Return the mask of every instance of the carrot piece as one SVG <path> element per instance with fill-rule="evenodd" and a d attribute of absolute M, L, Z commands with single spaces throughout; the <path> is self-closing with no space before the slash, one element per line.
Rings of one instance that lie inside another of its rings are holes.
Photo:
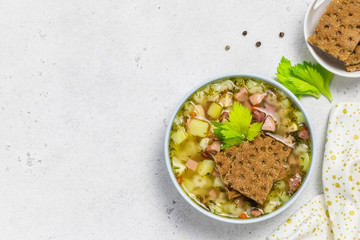
<path fill-rule="evenodd" d="M 241 219 L 247 219 L 247 215 L 244 211 L 244 213 L 241 213 L 240 216 Z"/>
<path fill-rule="evenodd" d="M 184 178 L 180 177 L 178 179 L 177 177 L 177 181 L 180 185 L 182 183 L 183 179 Z"/>
<path fill-rule="evenodd" d="M 190 113 L 190 117 L 193 118 L 196 116 L 196 112 L 193 111 Z"/>

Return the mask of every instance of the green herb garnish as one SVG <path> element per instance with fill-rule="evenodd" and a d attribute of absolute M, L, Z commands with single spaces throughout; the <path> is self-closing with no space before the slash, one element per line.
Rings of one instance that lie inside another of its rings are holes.
<path fill-rule="evenodd" d="M 211 122 L 216 127 L 214 130 L 215 135 L 221 140 L 222 144 L 221 149 L 225 149 L 235 145 L 242 143 L 247 140 L 252 141 L 260 134 L 261 126 L 262 128 L 262 123 L 255 123 L 251 124 L 252 119 L 252 115 L 249 109 L 244 107 L 236 102 L 235 101 L 232 110 L 230 111 L 229 118 L 224 124 L 219 122 Z"/>
<path fill-rule="evenodd" d="M 290 90 L 292 92 L 300 99 L 304 95 L 310 95 L 319 98 L 321 94 L 328 98 L 331 103 L 332 97 L 329 88 L 330 83 L 333 78 L 333 74 L 325 69 L 319 64 L 313 64 L 309 62 L 304 61 L 303 64 L 298 64 L 292 67 L 290 61 L 283 56 L 277 69 L 279 73 L 276 73 L 280 83 Z"/>

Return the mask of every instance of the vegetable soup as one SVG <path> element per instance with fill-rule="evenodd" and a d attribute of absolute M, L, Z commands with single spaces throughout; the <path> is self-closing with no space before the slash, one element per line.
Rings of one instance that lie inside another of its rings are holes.
<path fill-rule="evenodd" d="M 188 98 L 175 117 L 170 134 L 169 150 L 172 168 L 179 184 L 189 197 L 199 205 L 212 213 L 223 217 L 244 219 L 257 217 L 273 212 L 289 200 L 300 186 L 309 168 L 311 156 L 311 143 L 310 134 L 305 122 L 305 118 L 303 114 L 285 93 L 271 85 L 254 79 L 238 77 L 222 79 L 211 83 L 201 88 Z M 276 144 L 286 151 L 284 159 L 277 167 L 265 165 L 261 168 L 257 168 L 256 161 L 266 161 L 259 159 L 258 149 L 251 146 L 264 143 L 267 138 L 269 143 Z M 244 176 L 237 164 L 243 161 L 248 162 L 249 173 L 259 178 L 250 179 L 248 173 Z M 271 180 L 266 177 L 262 181 L 258 169 L 262 169 L 272 176 Z M 255 189 L 257 184 L 263 195 L 263 199 L 250 192 Z M 226 160 L 230 167 L 226 168 L 218 159 Z M 254 182 L 253 186 L 247 187 L 245 183 L 250 180 Z M 231 173 L 237 166 L 239 170 L 235 175 Z M 268 190 L 258 184 L 268 184 Z M 238 180 L 239 173 L 244 179 Z M 247 158 L 248 154 L 254 159 Z"/>

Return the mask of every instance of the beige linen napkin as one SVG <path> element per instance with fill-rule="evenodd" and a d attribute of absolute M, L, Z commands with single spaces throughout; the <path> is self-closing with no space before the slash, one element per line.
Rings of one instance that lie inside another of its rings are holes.
<path fill-rule="evenodd" d="M 349 103 L 340 103 L 332 108 L 329 118 L 328 129 L 324 155 L 322 176 L 324 193 L 317 196 L 302 207 L 272 234 L 266 239 L 342 239 L 360 239 L 360 138 L 360 103 Z"/>

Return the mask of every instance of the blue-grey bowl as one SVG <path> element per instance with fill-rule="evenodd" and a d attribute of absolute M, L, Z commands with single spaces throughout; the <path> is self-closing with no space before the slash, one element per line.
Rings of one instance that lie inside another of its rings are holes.
<path fill-rule="evenodd" d="M 203 214 L 209 217 L 223 222 L 239 224 L 244 224 L 255 223 L 270 219 L 279 214 L 285 210 L 296 201 L 297 198 L 301 195 L 309 181 L 314 167 L 314 158 L 316 155 L 316 141 L 313 127 L 307 114 L 301 103 L 296 96 L 281 84 L 271 79 L 259 75 L 244 73 L 235 73 L 214 78 L 207 80 L 198 85 L 185 95 L 176 107 L 172 115 L 167 128 L 164 147 L 166 165 L 171 179 L 176 188 L 180 194 L 190 205 Z M 297 106 L 305 116 L 307 126 L 308 126 L 311 138 L 311 162 L 306 176 L 300 187 L 291 198 L 291 199 L 278 209 L 273 212 L 256 218 L 244 219 L 236 219 L 224 217 L 211 213 L 194 202 L 183 190 L 178 183 L 172 169 L 169 154 L 169 146 L 170 132 L 175 118 L 178 112 L 186 100 L 195 92 L 202 87 L 206 85 L 225 78 L 230 78 L 233 77 L 241 77 L 255 79 L 270 84 L 283 91 Z"/>

